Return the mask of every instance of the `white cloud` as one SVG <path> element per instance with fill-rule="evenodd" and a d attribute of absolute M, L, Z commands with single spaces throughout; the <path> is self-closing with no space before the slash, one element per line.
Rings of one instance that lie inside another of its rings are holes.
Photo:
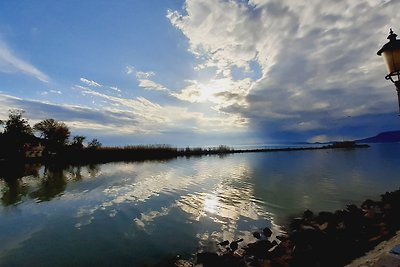
<path fill-rule="evenodd" d="M 137 70 L 134 66 L 126 66 L 125 70 L 126 74 L 131 75 L 131 74 L 135 75 L 137 79 L 147 79 L 153 76 L 155 76 L 155 72 L 151 71 L 146 72 Z"/>
<path fill-rule="evenodd" d="M 243 106 L 246 106 L 246 102 L 245 98 L 249 91 L 252 85 L 252 81 L 247 78 L 240 80 L 233 80 L 231 76 L 224 78 L 219 78 L 211 79 L 207 82 L 203 82 L 195 80 L 187 80 L 186 85 L 183 89 L 177 92 L 172 92 L 171 95 L 181 100 L 193 103 L 199 103 L 208 101 L 220 108 L 235 104 Z"/>
<path fill-rule="evenodd" d="M 47 83 L 50 81 L 49 77 L 37 68 L 30 63 L 22 59 L 15 55 L 7 45 L 0 39 L 0 72 L 7 73 L 15 73 L 19 72 L 29 76 L 32 76 L 41 81 Z"/>
<path fill-rule="evenodd" d="M 215 77 L 207 81 L 192 81 L 187 87 L 172 94 L 179 99 L 192 102 L 201 102 L 205 100 L 204 95 L 208 94 L 207 101 L 216 103 L 219 110 L 250 119 L 257 125 L 274 123 L 275 130 L 310 131 L 332 127 L 330 120 L 348 115 L 361 116 L 386 113 L 397 108 L 390 100 L 388 91 L 381 87 L 389 87 L 382 78 L 385 74 L 382 60 L 375 53 L 385 41 L 389 26 L 396 25 L 400 18 L 400 14 L 396 11 L 400 6 L 399 2 L 373 0 L 361 2 L 346 0 L 330 2 L 315 0 L 305 3 L 292 0 L 261 0 L 239 1 L 207 0 L 186 0 L 183 12 L 169 10 L 167 16 L 173 26 L 182 31 L 189 43 L 190 52 L 197 56 L 199 60 L 196 70 L 216 69 Z M 234 78 L 233 70 L 238 67 L 248 71 L 254 69 L 253 63 L 260 69 L 261 77 L 251 77 L 246 80 Z M 211 91 L 212 86 L 204 86 L 222 79 L 227 86 L 219 86 Z"/>
<path fill-rule="evenodd" d="M 135 68 L 132 66 L 126 66 L 125 71 L 126 75 L 127 73 L 128 75 L 136 72 Z"/>
<path fill-rule="evenodd" d="M 168 89 L 162 85 L 151 80 L 147 79 L 138 79 L 139 84 L 138 86 L 147 90 L 165 91 L 168 91 Z"/>
<path fill-rule="evenodd" d="M 147 72 L 137 71 L 136 73 L 136 77 L 139 79 L 147 79 L 155 75 L 155 72 L 151 71 Z"/>
<path fill-rule="evenodd" d="M 102 85 L 92 80 L 89 80 L 85 78 L 80 78 L 80 81 L 85 84 L 89 86 L 96 87 L 102 87 Z"/>
<path fill-rule="evenodd" d="M 131 66 L 127 66 L 126 68 L 126 72 L 128 75 L 133 74 L 134 74 L 138 82 L 138 86 L 147 90 L 164 91 L 169 91 L 165 86 L 150 79 L 152 77 L 156 75 L 156 73 L 152 71 L 145 72 L 136 70 L 135 68 Z"/>
<path fill-rule="evenodd" d="M 62 95 L 61 94 L 63 93 L 61 91 L 57 90 L 48 90 L 50 91 L 45 91 L 41 92 L 41 95 L 48 95 L 49 93 L 54 94 Z"/>
<path fill-rule="evenodd" d="M 121 89 L 117 88 L 119 87 L 114 86 L 110 86 L 109 88 L 114 91 L 119 92 L 121 92 Z"/>
<path fill-rule="evenodd" d="M 86 96 L 90 96 L 105 100 L 106 102 L 102 107 L 109 117 L 115 118 L 115 123 L 121 124 L 112 131 L 128 133 L 135 133 L 160 134 L 164 132 L 173 131 L 206 132 L 220 132 L 241 131 L 247 122 L 242 120 L 235 115 L 221 114 L 207 115 L 201 112 L 190 111 L 188 108 L 182 107 L 164 105 L 160 105 L 149 100 L 143 97 L 139 97 L 132 99 L 117 97 L 97 92 L 87 87 L 76 85 L 75 88 L 81 90 L 82 94 Z M 111 126 L 106 124 L 102 127 L 116 127 L 112 122 Z M 84 127 L 84 122 L 81 126 Z"/>

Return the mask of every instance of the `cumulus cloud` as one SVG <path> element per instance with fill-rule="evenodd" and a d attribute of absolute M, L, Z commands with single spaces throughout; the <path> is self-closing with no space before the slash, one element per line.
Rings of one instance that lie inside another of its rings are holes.
<path fill-rule="evenodd" d="M 46 83 L 50 80 L 48 76 L 30 63 L 22 59 L 15 54 L 7 45 L 4 41 L 0 39 L 0 72 L 7 73 L 22 73 L 26 75 L 34 77 L 39 80 Z"/>
<path fill-rule="evenodd" d="M 252 85 L 252 81 L 247 78 L 239 80 L 235 80 L 231 77 L 227 77 L 223 78 L 214 78 L 207 81 L 187 80 L 184 88 L 178 91 L 171 92 L 171 96 L 191 103 L 198 103 L 209 102 L 215 106 L 216 108 L 220 110 L 225 107 L 232 105 L 246 106 L 246 102 L 245 98 L 249 91 Z"/>
<path fill-rule="evenodd" d="M 242 1 L 186 0 L 183 11 L 168 10 L 167 17 L 173 26 L 180 30 L 187 38 L 190 52 L 197 56 L 200 62 L 196 69 L 215 69 L 214 81 L 223 79 L 230 80 L 226 89 L 216 88 L 208 99 L 220 104 L 215 106 L 221 111 L 233 114 L 250 121 L 253 126 L 271 132 L 297 132 L 313 134 L 318 130 L 325 131 L 338 126 L 331 121 L 338 121 L 347 116 L 373 116 L 388 113 L 396 109 L 395 96 L 383 79 L 384 75 L 384 66 L 376 52 L 384 42 L 390 25 L 397 25 L 400 15 L 396 10 L 400 8 L 400 4 L 394 1 L 373 0 L 361 2 L 346 0 L 331 2 L 312 0 L 306 3 L 292 0 L 258 0 Z M 181 91 L 173 93 L 175 97 L 192 102 L 199 102 L 207 89 L 200 86 L 200 81 L 191 83 Z M 234 78 L 233 69 L 238 68 L 248 72 L 254 69 L 252 62 L 260 69 L 260 77 L 243 79 Z"/>

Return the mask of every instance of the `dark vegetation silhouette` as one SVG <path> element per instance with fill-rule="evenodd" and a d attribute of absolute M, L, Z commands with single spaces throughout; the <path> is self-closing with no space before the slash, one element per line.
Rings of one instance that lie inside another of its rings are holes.
<path fill-rule="evenodd" d="M 0 158 L 13 158 L 20 157 L 23 155 L 26 145 L 26 144 L 37 145 L 39 140 L 33 135 L 33 131 L 27 120 L 22 117 L 24 111 L 13 110 L 9 112 L 9 116 L 8 120 L 4 121 L 0 120 L 0 124 L 4 127 L 4 131 L 0 136 Z"/>
<path fill-rule="evenodd" d="M 44 151 L 45 155 L 52 153 L 58 153 L 62 151 L 68 143 L 68 140 L 70 136 L 70 131 L 64 122 L 59 122 L 53 119 L 46 119 L 34 125 L 33 129 L 37 132 L 39 132 L 44 146 Z"/>
<path fill-rule="evenodd" d="M 87 138 L 81 135 L 73 136 L 70 141 L 71 134 L 70 130 L 66 124 L 52 119 L 46 119 L 37 123 L 32 128 L 29 124 L 27 119 L 23 118 L 24 111 L 18 110 L 10 110 L 8 119 L 0 122 L 4 129 L 0 136 L 0 160 L 18 160 L 28 162 L 39 162 L 43 163 L 52 162 L 60 162 L 78 164 L 99 163 L 103 163 L 115 161 L 130 161 L 153 160 L 169 159 L 184 156 L 218 155 L 223 156 L 232 153 L 259 152 L 267 152 L 309 150 L 339 148 L 347 148 L 366 147 L 349 141 L 339 142 L 329 145 L 318 147 L 264 149 L 235 150 L 227 146 L 221 145 L 217 147 L 205 148 L 194 148 L 190 147 L 182 148 L 173 147 L 168 145 L 142 145 L 118 147 L 103 147 L 101 143 L 96 138 L 86 142 Z"/>
<path fill-rule="evenodd" d="M 101 143 L 96 138 L 88 141 L 86 137 L 81 135 L 73 136 L 70 141 L 71 134 L 70 130 L 66 124 L 52 119 L 46 119 L 37 123 L 31 128 L 27 119 L 23 118 L 24 111 L 18 110 L 10 110 L 8 120 L 0 121 L 4 130 L 0 135 L 0 160 L 18 160 L 28 162 L 60 162 L 78 164 L 99 163 L 103 163 L 115 161 L 128 161 L 169 159 L 184 156 L 218 155 L 223 156 L 232 153 L 259 152 L 267 152 L 288 151 L 339 148 L 348 148 L 365 147 L 350 141 L 338 142 L 333 144 L 320 147 L 287 148 L 265 149 L 235 150 L 227 146 L 221 145 L 217 147 L 205 148 L 194 148 L 190 147 L 182 148 L 173 147 L 168 145 L 144 145 L 117 147 L 103 147 Z"/>
<path fill-rule="evenodd" d="M 65 123 L 57 121 L 51 118 L 43 120 L 31 127 L 27 119 L 23 118 L 24 111 L 20 110 L 10 110 L 9 115 L 7 120 L 0 120 L 0 125 L 3 126 L 3 132 L 0 133 L 0 159 L 7 160 L 7 159 L 16 160 L 34 161 L 43 160 L 47 160 L 51 158 L 59 158 L 66 155 L 70 155 L 69 151 L 83 150 L 85 148 L 96 149 L 103 145 L 96 139 L 89 141 L 87 146 L 83 145 L 86 137 L 81 135 L 73 136 L 72 141 L 69 140 L 71 133 L 69 128 Z M 33 135 L 36 133 L 38 136 Z"/>

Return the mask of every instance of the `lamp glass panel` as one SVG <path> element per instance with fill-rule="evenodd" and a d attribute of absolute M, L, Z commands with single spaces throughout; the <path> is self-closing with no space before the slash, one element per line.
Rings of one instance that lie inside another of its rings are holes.
<path fill-rule="evenodd" d="M 400 49 L 395 49 L 397 50 L 389 50 L 382 53 L 388 72 L 388 74 L 395 72 L 400 71 Z"/>

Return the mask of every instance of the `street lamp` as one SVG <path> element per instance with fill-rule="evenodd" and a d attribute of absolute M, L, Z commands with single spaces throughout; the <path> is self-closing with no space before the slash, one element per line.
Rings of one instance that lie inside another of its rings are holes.
<path fill-rule="evenodd" d="M 400 113 L 400 40 L 396 39 L 397 35 L 390 28 L 390 35 L 386 38 L 390 40 L 376 53 L 380 56 L 383 55 L 384 60 L 388 71 L 388 73 L 385 77 L 386 80 L 389 80 L 395 84 L 398 98 L 399 110 Z"/>

